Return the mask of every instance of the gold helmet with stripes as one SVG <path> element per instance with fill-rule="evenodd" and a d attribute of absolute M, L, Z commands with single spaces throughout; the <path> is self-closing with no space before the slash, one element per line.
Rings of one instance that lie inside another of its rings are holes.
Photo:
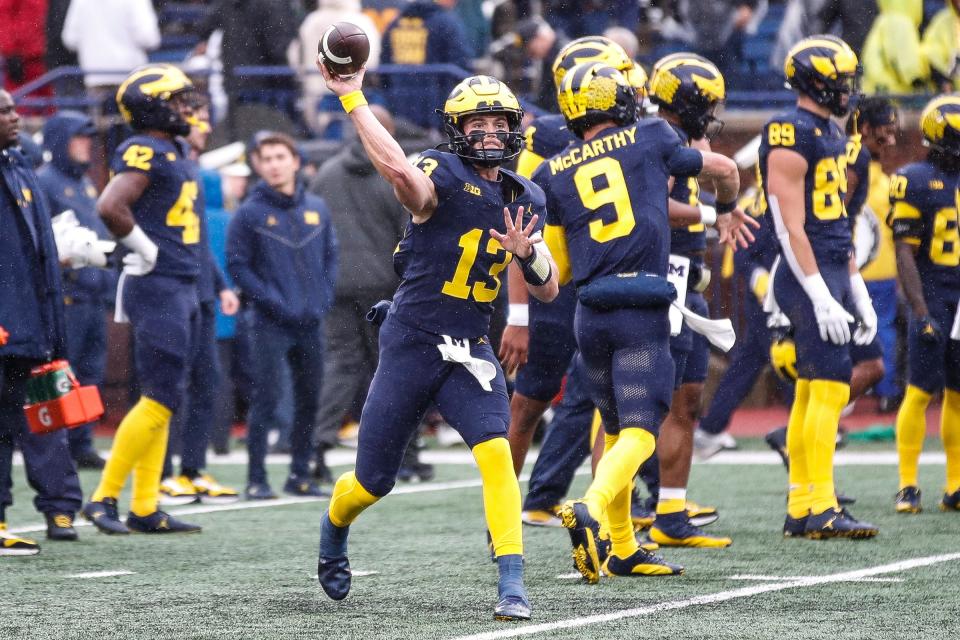
<path fill-rule="evenodd" d="M 618 126 L 625 126 L 637 120 L 637 92 L 619 70 L 600 62 L 589 62 L 573 66 L 564 76 L 558 91 L 558 104 L 570 130 L 581 139 L 585 130 L 592 126 L 605 121 L 612 121 Z"/>
<path fill-rule="evenodd" d="M 715 117 L 716 109 L 726 100 L 724 77 L 715 64 L 703 57 L 693 53 L 680 52 L 668 55 L 655 63 L 649 81 L 651 101 L 658 105 L 660 109 L 667 111 L 677 116 L 681 127 L 692 139 L 713 138 L 722 128 L 723 122 Z"/>
<path fill-rule="evenodd" d="M 862 71 L 856 54 L 846 42 L 832 35 L 815 35 L 802 39 L 787 54 L 784 65 L 787 86 L 797 92 L 808 96 L 821 105 L 828 108 L 835 116 L 845 116 L 850 110 L 852 97 L 859 92 L 859 82 Z"/>
<path fill-rule="evenodd" d="M 557 55 L 552 66 L 552 70 L 555 86 L 559 90 L 563 78 L 575 65 L 591 62 L 600 62 L 612 67 L 625 75 L 633 70 L 634 62 L 619 44 L 603 36 L 587 36 L 572 41 L 563 47 Z"/>
<path fill-rule="evenodd" d="M 920 120 L 920 125 L 924 144 L 932 149 L 951 156 L 955 159 L 960 159 L 960 95 L 949 94 L 939 96 L 931 100 L 923 109 Z"/>
<path fill-rule="evenodd" d="M 490 76 L 478 75 L 463 79 L 449 94 L 441 114 L 450 150 L 462 158 L 481 166 L 497 166 L 517 156 L 523 148 L 523 138 L 521 124 L 524 112 L 517 99 L 507 85 Z M 508 123 L 508 131 L 496 134 L 503 144 L 503 149 L 486 149 L 477 144 L 484 136 L 471 135 L 462 128 L 467 118 L 474 115 L 504 115 Z"/>
<path fill-rule="evenodd" d="M 175 135 L 187 135 L 190 131 L 190 124 L 181 113 L 181 109 L 174 103 L 181 99 L 186 99 L 191 105 L 195 95 L 194 85 L 182 70 L 171 64 L 152 64 L 133 71 L 121 84 L 116 95 L 116 100 L 122 117 L 133 129 L 139 131 L 152 129 L 166 132 Z"/>

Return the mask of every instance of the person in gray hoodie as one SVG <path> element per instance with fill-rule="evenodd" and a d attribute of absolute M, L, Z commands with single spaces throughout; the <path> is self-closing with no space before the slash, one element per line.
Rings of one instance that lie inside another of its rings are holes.
<path fill-rule="evenodd" d="M 324 453 L 337 444 L 338 429 L 359 394 L 362 403 L 377 363 L 378 353 L 377 327 L 365 320 L 366 312 L 381 299 L 391 299 L 399 281 L 393 269 L 392 253 L 402 237 L 409 215 L 395 197 L 393 189 L 377 172 L 367 155 L 359 139 L 355 137 L 336 155 L 322 165 L 310 186 L 310 191 L 322 197 L 327 204 L 340 246 L 339 276 L 335 286 L 334 303 L 327 320 L 325 369 L 316 428 L 317 460 L 314 475 L 320 481 L 331 483 L 332 479 L 324 461 Z M 385 108 L 373 106 L 377 118 L 393 136 L 395 129 L 393 119 Z"/>

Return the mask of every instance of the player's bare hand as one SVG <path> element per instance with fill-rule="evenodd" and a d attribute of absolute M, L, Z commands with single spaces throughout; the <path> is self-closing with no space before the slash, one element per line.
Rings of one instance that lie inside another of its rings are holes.
<path fill-rule="evenodd" d="M 511 218 L 509 208 L 504 207 L 504 218 L 506 229 L 506 234 L 502 234 L 492 228 L 488 231 L 492 237 L 499 241 L 502 247 L 519 259 L 527 259 L 533 254 L 533 245 L 543 240 L 539 237 L 531 238 L 539 218 L 535 213 L 531 218 L 528 224 L 524 228 L 523 219 L 524 207 L 520 206 L 515 220 Z"/>
<path fill-rule="evenodd" d="M 718 215 L 715 227 L 719 234 L 719 242 L 728 246 L 734 251 L 740 248 L 745 248 L 755 241 L 755 237 L 750 227 L 758 229 L 761 224 L 751 216 L 745 213 L 741 208 L 737 207 L 734 211 L 729 214 Z"/>
<path fill-rule="evenodd" d="M 239 311 L 240 305 L 239 299 L 232 289 L 225 289 L 219 292 L 220 305 L 222 313 L 227 316 L 233 316 Z"/>
<path fill-rule="evenodd" d="M 508 325 L 505 328 L 501 338 L 500 348 L 498 353 L 505 375 L 511 375 L 527 363 L 529 348 L 529 329 L 525 326 Z"/>
<path fill-rule="evenodd" d="M 322 62 L 322 57 L 318 55 L 316 63 L 325 81 L 327 88 L 337 96 L 342 96 L 356 91 L 361 90 L 366 68 L 365 65 L 355 76 L 348 78 L 343 78 L 332 73 Z"/>

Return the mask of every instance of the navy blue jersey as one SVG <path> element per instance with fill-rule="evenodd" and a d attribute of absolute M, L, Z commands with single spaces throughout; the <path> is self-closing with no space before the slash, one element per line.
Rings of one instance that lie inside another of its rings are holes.
<path fill-rule="evenodd" d="M 699 151 L 687 147 L 665 121 L 650 118 L 625 127 L 605 130 L 588 142 L 573 145 L 541 166 L 533 178 L 546 192 L 548 225 L 562 237 L 567 251 L 557 259 L 571 265 L 573 281 L 579 286 L 604 275 L 641 271 L 663 276 L 667 273 L 670 233 L 667 213 L 668 181 L 671 175 L 684 179 L 701 171 L 703 159 Z"/>
<path fill-rule="evenodd" d="M 702 254 L 706 249 L 706 236 L 705 225 L 701 222 L 682 227 L 671 227 L 671 253 L 690 257 Z M 689 176 L 685 178 L 676 178 L 669 197 L 678 202 L 696 207 L 700 201 L 700 189 L 697 177 Z M 679 137 L 685 144 L 689 143 L 688 136 L 679 127 L 673 126 Z"/>
<path fill-rule="evenodd" d="M 847 187 L 846 173 L 847 165 L 847 137 L 836 123 L 804 109 L 795 108 L 768 121 L 761 134 L 760 163 L 762 182 L 769 205 L 768 157 L 772 150 L 782 148 L 799 153 L 808 163 L 804 184 L 805 202 L 805 229 L 817 262 L 839 263 L 848 261 L 852 249 L 851 230 L 844 201 Z"/>
<path fill-rule="evenodd" d="M 142 195 L 131 207 L 136 222 L 158 247 L 158 258 L 153 273 L 182 276 L 196 276 L 207 259 L 207 249 L 201 241 L 202 211 L 196 207 L 199 193 L 195 163 L 187 158 L 185 148 L 181 143 L 139 134 L 126 140 L 116 151 L 110 167 L 113 174 L 136 172 L 146 175 L 151 180 Z"/>
<path fill-rule="evenodd" d="M 892 228 L 895 239 L 917 246 L 916 263 L 926 297 L 935 296 L 938 288 L 960 289 L 960 233 L 958 229 L 957 197 L 958 175 L 947 173 L 930 162 L 919 162 L 904 166 L 891 177 L 890 203 L 891 209 L 889 223 Z"/>
<path fill-rule="evenodd" d="M 537 213 L 541 224 L 545 217 L 543 193 L 539 187 L 509 171 L 501 169 L 499 182 L 490 182 L 480 177 L 472 166 L 451 153 L 428 150 L 415 163 L 434 183 L 438 198 L 437 208 L 425 223 L 416 224 L 410 221 L 394 255 L 395 269 L 402 280 L 394 297 L 393 311 L 403 322 L 432 333 L 462 337 L 486 336 L 493 304 L 501 285 L 500 277 L 513 257 L 488 233 L 491 228 L 505 234 L 503 210 L 506 205 L 515 214 L 519 206 L 524 206 L 526 218 Z"/>
<path fill-rule="evenodd" d="M 577 142 L 578 138 L 567 128 L 566 121 L 562 115 L 550 114 L 535 119 L 526 130 L 524 134 L 526 139 L 525 148 L 543 159 L 547 159 L 559 153 L 572 143 Z"/>
<path fill-rule="evenodd" d="M 869 173 L 871 158 L 870 152 L 862 143 L 860 134 L 850 136 L 847 145 L 847 155 L 848 159 L 847 172 L 856 174 L 858 180 L 857 185 L 850 197 L 847 208 L 851 230 L 853 229 L 856 217 L 862 209 L 868 197 L 870 184 Z"/>

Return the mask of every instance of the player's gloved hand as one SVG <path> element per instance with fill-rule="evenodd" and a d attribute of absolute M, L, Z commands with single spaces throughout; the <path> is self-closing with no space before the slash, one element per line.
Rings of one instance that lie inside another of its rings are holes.
<path fill-rule="evenodd" d="M 123 273 L 134 276 L 140 276 L 145 275 L 152 271 L 156 264 L 158 253 L 158 247 L 139 226 L 135 225 L 129 234 L 120 239 L 121 243 L 133 252 L 125 256 L 123 260 Z"/>
<path fill-rule="evenodd" d="M 862 275 L 858 272 L 850 276 L 851 287 L 854 301 L 859 318 L 859 323 L 853 334 L 853 342 L 858 345 L 866 345 L 871 343 L 877 334 L 878 319 Z"/>
<path fill-rule="evenodd" d="M 850 324 L 855 320 L 839 302 L 834 299 L 820 273 L 816 273 L 807 277 L 802 281 L 802 285 L 812 303 L 821 339 L 837 345 L 849 344 L 851 337 Z"/>
<path fill-rule="evenodd" d="M 920 329 L 919 334 L 921 339 L 928 342 L 935 343 L 939 342 L 942 338 L 942 330 L 939 324 L 935 319 L 928 315 L 922 317 L 917 321 Z"/>

